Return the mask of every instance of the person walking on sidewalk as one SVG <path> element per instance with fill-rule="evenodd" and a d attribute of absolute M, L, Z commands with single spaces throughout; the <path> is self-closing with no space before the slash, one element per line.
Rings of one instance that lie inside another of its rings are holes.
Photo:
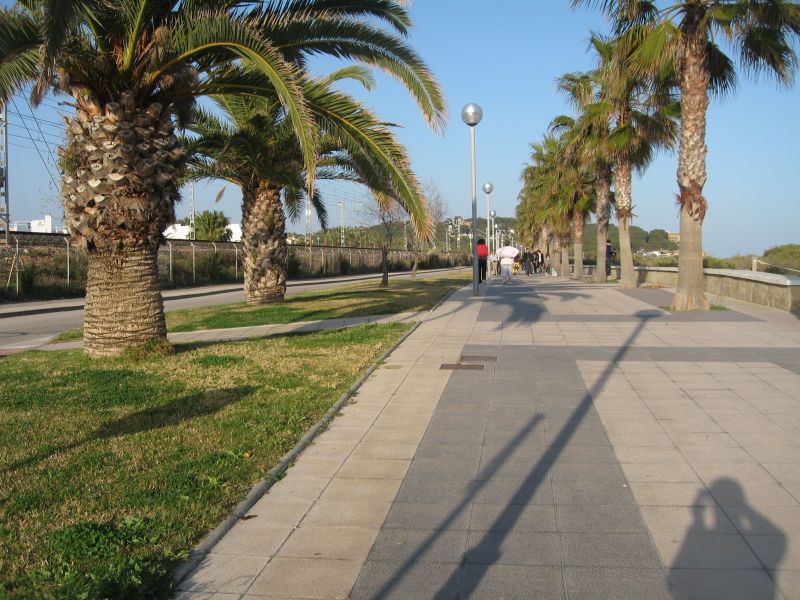
<path fill-rule="evenodd" d="M 502 246 L 497 252 L 500 258 L 501 272 L 503 279 L 503 285 L 507 284 L 511 279 L 512 271 L 515 261 L 515 259 L 519 253 L 518 249 L 511 246 Z"/>
<path fill-rule="evenodd" d="M 488 248 L 483 238 L 478 240 L 476 248 L 478 258 L 479 274 L 479 284 L 485 281 L 487 277 L 487 272 Z"/>
<path fill-rule="evenodd" d="M 616 254 L 611 243 L 610 239 L 607 239 L 605 253 L 606 251 L 606 277 L 608 278 L 611 274 L 611 267 L 613 259 Z"/>

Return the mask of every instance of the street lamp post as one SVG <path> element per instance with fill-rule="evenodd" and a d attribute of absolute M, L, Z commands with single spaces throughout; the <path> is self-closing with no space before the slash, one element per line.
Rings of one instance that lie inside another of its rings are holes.
<path fill-rule="evenodd" d="M 471 170 L 472 174 L 471 185 L 472 215 L 471 232 L 472 234 L 471 245 L 473 268 L 473 296 L 479 295 L 479 273 L 476 242 L 477 242 L 477 183 L 476 172 L 475 127 L 481 120 L 483 115 L 483 111 L 477 104 L 469 103 L 462 109 L 461 113 L 462 121 L 470 127 Z"/>
<path fill-rule="evenodd" d="M 489 235 L 489 239 L 492 240 L 492 237 L 496 236 L 496 228 L 495 223 L 496 211 L 492 209 L 489 214 L 490 218 L 490 224 L 491 226 Z M 494 248 L 496 253 L 498 247 L 495 239 L 494 242 Z M 490 241 L 490 253 L 491 251 L 491 247 L 492 241 Z"/>
<path fill-rule="evenodd" d="M 488 249 L 491 253 L 490 222 L 489 224 L 491 208 L 490 203 L 490 195 L 493 190 L 493 186 L 491 182 L 485 182 L 483 186 L 483 190 L 486 196 L 487 216 L 486 237 L 486 241 Z"/>

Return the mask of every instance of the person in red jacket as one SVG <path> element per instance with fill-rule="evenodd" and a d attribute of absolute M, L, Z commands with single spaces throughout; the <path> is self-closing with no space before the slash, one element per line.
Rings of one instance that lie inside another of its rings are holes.
<path fill-rule="evenodd" d="M 479 284 L 485 281 L 487 277 L 487 270 L 488 248 L 483 238 L 478 240 L 476 248 L 478 257 L 479 275 Z"/>

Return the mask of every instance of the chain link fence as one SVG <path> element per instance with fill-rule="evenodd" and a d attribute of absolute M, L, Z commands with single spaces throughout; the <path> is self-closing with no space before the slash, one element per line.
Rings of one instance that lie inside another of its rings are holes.
<path fill-rule="evenodd" d="M 36 300 L 84 296 L 85 292 L 87 265 L 87 254 L 72 243 L 66 235 L 11 232 L 8 245 L 0 244 L 0 300 Z M 166 240 L 159 250 L 158 263 L 162 287 L 166 289 L 239 282 L 243 281 L 243 251 L 241 243 L 185 240 Z M 287 268 L 290 279 L 295 279 L 381 272 L 381 248 L 306 246 L 290 246 L 287 255 Z M 463 252 L 440 252 L 434 249 L 416 253 L 419 269 L 440 268 L 469 265 L 469 256 Z M 412 269 L 416 252 L 391 249 L 388 258 L 390 272 Z"/>

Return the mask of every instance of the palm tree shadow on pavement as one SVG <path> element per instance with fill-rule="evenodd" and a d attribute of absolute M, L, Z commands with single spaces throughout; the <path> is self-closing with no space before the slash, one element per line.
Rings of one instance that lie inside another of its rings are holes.
<path fill-rule="evenodd" d="M 747 504 L 744 492 L 738 482 L 729 478 L 716 479 L 707 490 L 721 506 L 727 518 L 717 519 L 709 526 L 709 517 L 714 518 L 711 507 L 701 505 L 703 499 L 707 499 L 706 491 L 702 488 L 692 509 L 693 521 L 672 563 L 669 576 L 673 597 L 677 600 L 688 598 L 757 598 L 761 600 L 775 600 L 784 597 L 778 593 L 774 579 L 767 571 L 773 572 L 780 568 L 787 544 L 786 535 L 771 521 Z M 732 559 L 723 552 L 737 553 L 738 567 L 734 570 L 724 564 Z M 714 541 L 730 539 L 725 548 L 715 547 Z M 751 553 L 757 557 L 762 569 L 757 571 Z M 733 535 L 728 520 L 743 537 Z M 741 563 L 749 558 L 754 563 L 745 568 Z"/>
<path fill-rule="evenodd" d="M 472 569 L 468 581 L 462 575 L 461 569 L 457 569 L 431 598 L 437 599 L 453 598 L 455 590 L 460 590 L 458 597 L 466 598 L 476 591 L 495 559 L 501 556 L 502 545 L 527 506 L 551 470 L 554 464 L 592 407 L 594 397 L 604 386 L 615 369 L 617 362 L 623 360 L 628 350 L 653 316 L 644 311 L 635 315 L 640 318 L 639 324 L 617 351 L 590 389 L 586 391 L 564 425 L 547 448 L 541 454 L 504 508 L 476 545 L 466 550 L 464 557 L 481 556 L 481 564 L 471 564 Z M 476 481 L 457 505 L 436 528 L 403 563 L 386 583 L 374 594 L 375 598 L 390 597 L 412 568 L 434 545 L 437 540 L 447 528 L 470 503 L 482 488 L 486 486 L 519 444 L 523 442 L 544 418 L 541 413 L 531 418 L 526 424 L 497 454 L 495 459 L 488 464 L 481 480 Z"/>
<path fill-rule="evenodd" d="M 10 472 L 40 463 L 57 454 L 73 450 L 93 441 L 125 436 L 174 426 L 198 418 L 214 414 L 252 393 L 256 389 L 251 386 L 239 386 L 222 390 L 204 391 L 182 396 L 168 403 L 140 410 L 106 423 L 94 431 L 68 444 L 53 447 L 45 451 L 20 459 L 1 469 L 0 472 Z"/>

